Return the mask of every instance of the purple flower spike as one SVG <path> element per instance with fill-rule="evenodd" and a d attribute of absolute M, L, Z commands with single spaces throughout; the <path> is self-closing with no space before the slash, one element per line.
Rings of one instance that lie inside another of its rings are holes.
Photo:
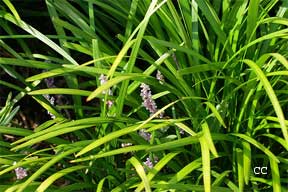
<path fill-rule="evenodd" d="M 153 98 L 152 100 L 152 96 L 151 91 L 149 85 L 147 85 L 143 83 L 142 83 L 140 87 L 141 87 L 141 92 L 140 96 L 142 97 L 143 103 L 142 103 L 143 105 L 151 114 L 152 115 L 157 112 L 157 106 L 154 100 Z"/>
<path fill-rule="evenodd" d="M 142 83 L 140 87 L 141 89 L 141 91 L 140 96 L 141 96 L 143 101 L 142 105 L 150 112 L 150 116 L 151 115 L 155 114 L 158 110 L 157 111 L 157 106 L 153 98 L 152 99 L 152 95 L 149 85 L 148 85 L 144 83 Z M 158 118 L 163 118 L 164 114 L 164 112 L 161 112 L 158 116 Z"/>

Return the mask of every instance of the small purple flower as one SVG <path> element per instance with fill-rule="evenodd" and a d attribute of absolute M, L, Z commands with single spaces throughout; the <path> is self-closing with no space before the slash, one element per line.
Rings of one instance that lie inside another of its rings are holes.
<path fill-rule="evenodd" d="M 101 74 L 99 78 L 100 82 L 101 85 L 105 84 L 108 80 L 107 76 L 106 76 L 103 74 Z"/>
<path fill-rule="evenodd" d="M 142 163 L 151 169 L 154 167 L 154 163 L 155 165 L 158 161 L 158 157 L 156 155 L 154 158 L 154 162 L 153 159 L 149 158 L 150 157 L 146 158 L 146 161 Z"/>
<path fill-rule="evenodd" d="M 17 180 L 21 180 L 27 176 L 28 176 L 26 169 L 25 169 L 22 167 L 18 167 L 14 170 L 16 175 Z M 16 163 L 17 162 L 12 163 L 15 165 Z"/>
<path fill-rule="evenodd" d="M 147 141 L 150 141 L 151 137 L 151 134 L 147 132 L 143 129 L 141 129 L 138 134 L 142 137 Z"/>
<path fill-rule="evenodd" d="M 179 131 L 180 134 L 183 135 L 184 135 L 185 131 L 184 130 L 180 128 Z"/>
<path fill-rule="evenodd" d="M 111 100 L 107 100 L 107 102 L 106 103 L 109 109 L 111 108 L 114 102 Z"/>
<path fill-rule="evenodd" d="M 160 82 L 158 83 L 163 84 L 164 82 L 164 77 L 160 71 L 158 70 L 157 69 L 156 79 Z"/>
<path fill-rule="evenodd" d="M 152 169 L 154 165 L 153 164 L 153 163 L 150 159 L 149 157 L 145 159 L 147 160 L 144 162 L 144 166 L 145 165 L 151 169 Z"/>

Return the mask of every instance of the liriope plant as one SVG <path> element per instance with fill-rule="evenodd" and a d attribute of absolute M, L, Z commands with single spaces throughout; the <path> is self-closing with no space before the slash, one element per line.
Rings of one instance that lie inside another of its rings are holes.
<path fill-rule="evenodd" d="M 46 111 L 41 114 L 51 118 L 32 130 L 10 125 L 0 125 L 1 137 L 0 178 L 2 191 L 171 191 L 287 191 L 287 153 L 288 145 L 287 122 L 287 52 L 287 3 L 283 1 L 251 1 L 165 0 L 89 1 L 46 0 L 45 19 L 55 30 L 41 31 L 28 23 L 33 21 L 33 15 L 25 19 L 19 12 L 24 5 L 5 0 L 1 5 L 1 29 L 5 32 L 0 41 L 4 54 L 0 58 L 0 65 L 4 73 L 16 80 L 17 86 L 4 79 L 0 81 L 1 85 L 19 93 L 15 102 L 20 101 L 24 96 L 36 101 Z M 28 42 L 31 37 L 50 52 L 41 53 Z M 7 39 L 14 39 L 18 46 L 12 45 Z M 28 69 L 28 75 L 20 73 L 23 68 Z M 19 35 L 18 29 L 24 30 L 26 35 Z M 14 135 L 12 141 L 7 140 L 7 135 Z"/>

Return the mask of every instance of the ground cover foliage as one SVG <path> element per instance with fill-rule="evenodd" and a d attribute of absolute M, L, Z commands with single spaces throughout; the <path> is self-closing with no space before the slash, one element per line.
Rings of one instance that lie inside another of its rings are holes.
<path fill-rule="evenodd" d="M 0 119 L 0 191 L 62 191 L 252 191 L 288 191 L 288 135 L 287 96 L 288 74 L 287 49 L 288 26 L 287 12 L 288 2 L 284 0 L 225 0 L 221 1 L 193 0 L 73 0 L 20 1 L 2 0 L 0 10 L 0 76 L 1 107 Z M 255 173 L 255 167 L 265 168 L 262 174 Z"/>

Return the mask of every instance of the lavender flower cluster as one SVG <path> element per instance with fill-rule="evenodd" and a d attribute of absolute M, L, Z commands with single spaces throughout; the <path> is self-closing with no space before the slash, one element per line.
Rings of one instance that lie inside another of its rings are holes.
<path fill-rule="evenodd" d="M 145 108 L 149 111 L 151 115 L 155 114 L 157 111 L 157 106 L 153 98 L 152 97 L 151 91 L 149 85 L 148 85 L 144 83 L 142 83 L 140 87 L 141 89 L 140 97 L 141 95 L 143 102 L 144 103 L 142 103 Z"/>
<path fill-rule="evenodd" d="M 141 96 L 143 101 L 142 105 L 150 112 L 150 115 L 153 115 L 158 111 L 157 106 L 155 101 L 152 97 L 152 95 L 151 91 L 150 86 L 144 83 L 143 82 L 140 86 L 141 90 L 140 96 Z M 162 113 L 164 112 L 160 113 L 158 117 L 161 118 L 163 118 L 164 113 Z"/>
<path fill-rule="evenodd" d="M 154 158 L 154 162 L 150 157 L 147 157 L 145 162 L 142 163 L 151 169 L 154 167 L 154 163 L 155 165 L 158 161 L 158 157 L 156 155 Z"/>
<path fill-rule="evenodd" d="M 18 167 L 13 171 L 15 171 L 16 177 L 17 180 L 21 180 L 26 177 L 28 176 L 27 171 L 27 170 L 22 167 Z M 15 162 L 12 164 L 14 165 L 17 163 Z"/>

